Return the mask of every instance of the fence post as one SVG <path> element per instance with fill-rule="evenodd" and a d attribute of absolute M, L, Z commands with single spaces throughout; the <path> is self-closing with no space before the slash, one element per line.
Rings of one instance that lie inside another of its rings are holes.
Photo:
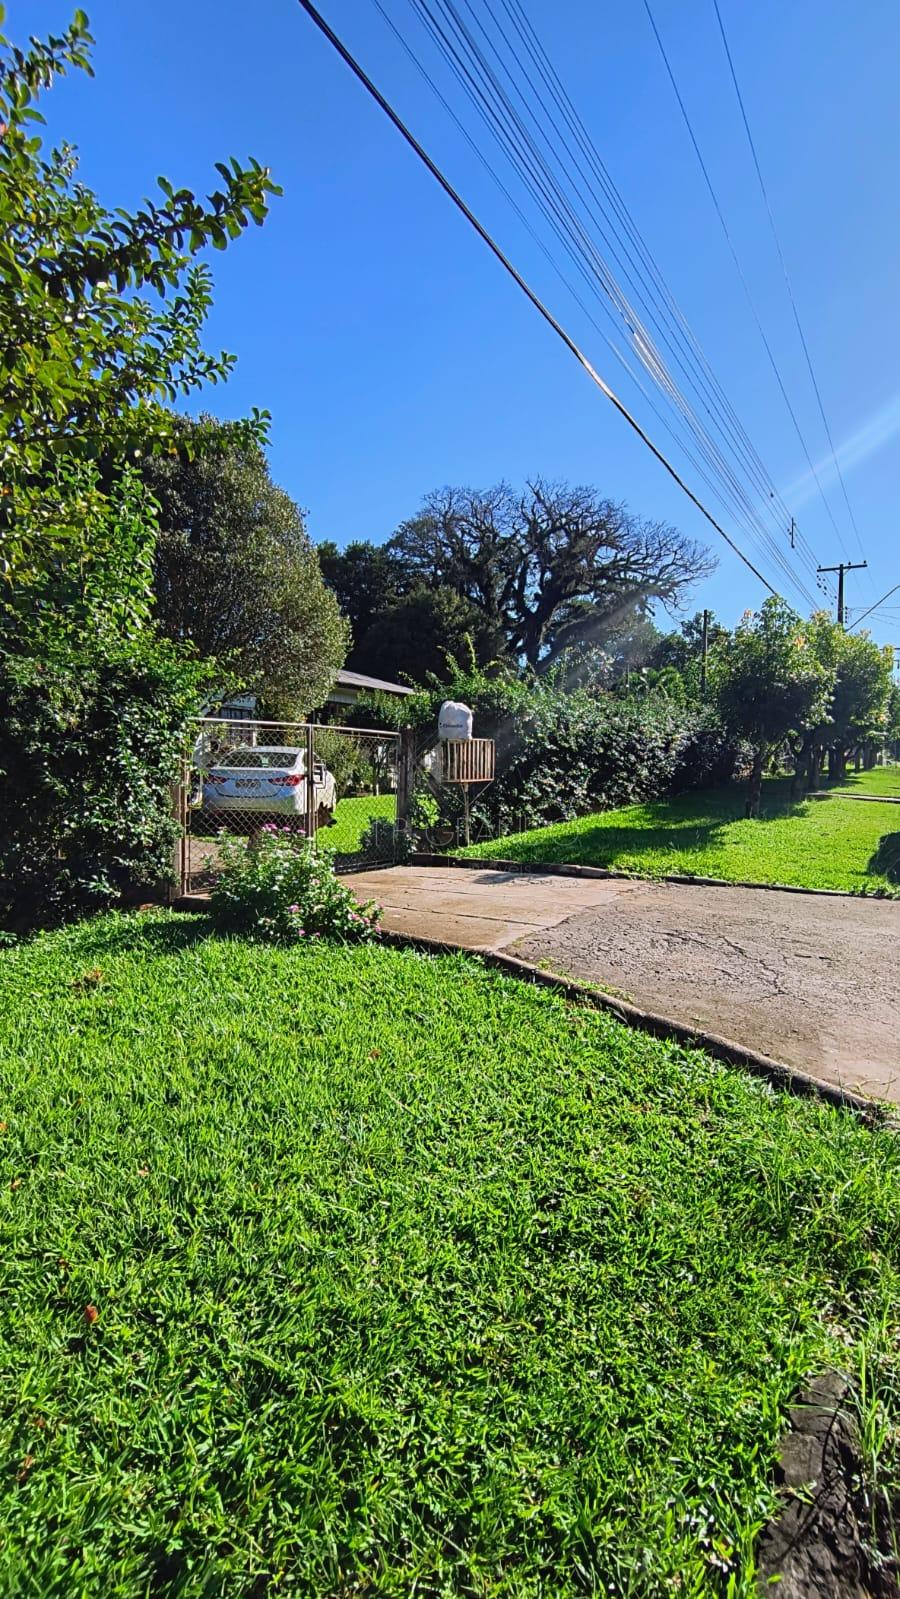
<path fill-rule="evenodd" d="M 308 842 L 312 843 L 315 839 L 316 825 L 315 749 L 313 724 L 308 724 L 306 730 L 306 833 Z"/>
<path fill-rule="evenodd" d="M 406 833 L 413 788 L 415 768 L 415 746 L 414 729 L 409 725 L 400 730 L 397 772 L 396 820 L 398 832 Z"/>
<path fill-rule="evenodd" d="M 170 784 L 172 813 L 177 826 L 177 836 L 173 845 L 172 878 L 166 896 L 168 904 L 177 896 L 187 893 L 189 885 L 189 842 L 187 831 L 188 809 L 189 805 L 188 786 L 189 778 L 185 763 L 182 767 L 179 778 Z"/>

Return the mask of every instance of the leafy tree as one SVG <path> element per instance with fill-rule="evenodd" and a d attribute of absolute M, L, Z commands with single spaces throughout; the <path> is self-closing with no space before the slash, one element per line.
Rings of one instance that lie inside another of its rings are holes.
<path fill-rule="evenodd" d="M 832 775 L 842 775 L 848 755 L 855 750 L 871 752 L 884 733 L 891 682 L 891 652 L 880 647 L 865 633 L 848 632 L 824 611 L 815 614 L 807 627 L 810 644 L 817 658 L 831 677 L 832 687 L 822 717 L 792 742 L 796 771 L 794 790 L 798 789 L 801 772 L 805 773 L 807 788 L 818 787 L 823 757 L 828 750 Z"/>
<path fill-rule="evenodd" d="M 654 598 L 673 604 L 689 585 L 713 570 L 709 553 L 665 524 L 641 521 L 621 506 L 599 496 L 594 490 L 534 480 L 519 495 L 503 484 L 482 493 L 453 487 L 429 495 L 418 515 L 402 525 L 387 547 L 404 561 L 414 578 L 427 587 L 448 587 L 479 608 L 488 626 L 504 639 L 507 653 L 531 665 L 544 667 L 576 643 L 601 641 L 613 633 L 623 616 L 631 617 Z"/>
<path fill-rule="evenodd" d="M 85 498 L 85 481 L 59 475 L 60 459 L 132 461 L 144 451 L 165 447 L 172 436 L 171 402 L 227 375 L 234 358 L 204 352 L 199 335 L 210 304 L 210 273 L 191 261 L 209 244 L 222 249 L 252 221 L 262 223 L 275 187 L 259 163 L 218 165 L 222 185 L 203 201 L 160 178 L 160 199 L 146 202 L 134 213 L 108 210 L 77 178 L 77 157 L 70 145 L 43 155 L 36 102 L 57 76 L 72 68 L 90 72 L 91 35 L 80 10 L 64 34 L 20 50 L 0 34 L 0 382 L 0 412 L 4 424 L 0 441 L 0 570 L 17 585 L 35 580 L 61 559 L 91 560 L 101 486 L 96 480 Z M 245 432 L 261 438 L 266 419 L 255 412 Z"/>
<path fill-rule="evenodd" d="M 458 652 L 466 637 L 471 641 L 476 661 L 482 664 L 492 659 L 502 644 L 477 607 L 447 586 L 431 590 L 419 588 L 402 598 L 376 618 L 350 657 L 350 665 L 360 672 L 423 683 L 430 673 L 440 674 L 444 670 L 447 655 Z"/>
<path fill-rule="evenodd" d="M 375 621 L 409 593 L 413 578 L 406 562 L 387 545 L 376 545 L 367 541 L 354 541 L 340 551 L 333 541 L 324 541 L 317 546 L 323 577 L 336 596 L 342 612 L 349 622 L 354 647 L 359 645 Z"/>
<path fill-rule="evenodd" d="M 728 729 L 752 744 L 753 754 L 747 815 L 759 816 L 762 777 L 767 756 L 775 747 L 821 722 L 834 684 L 834 674 L 825 666 L 815 650 L 810 628 L 783 601 L 773 598 L 766 601 L 758 613 L 746 612 L 727 647 L 717 651 L 712 665 L 712 680 L 719 711 Z"/>
<path fill-rule="evenodd" d="M 43 658 L 56 641 L 89 638 L 93 647 L 117 642 L 148 627 L 152 608 L 151 580 L 156 531 L 156 507 L 138 473 L 129 467 L 118 470 L 111 489 L 104 488 L 96 463 L 61 456 L 47 480 L 63 502 L 76 508 L 85 545 L 58 552 L 30 582 L 11 585 L 0 608 L 0 651 Z"/>
<path fill-rule="evenodd" d="M 842 776 L 848 755 L 873 747 L 883 734 L 891 685 L 893 661 L 891 647 L 881 648 L 865 633 L 848 632 L 836 626 L 836 681 L 828 712 L 835 775 Z"/>
<path fill-rule="evenodd" d="M 348 634 L 335 597 L 325 584 L 299 509 L 285 492 L 273 484 L 262 449 L 233 426 L 205 418 L 198 422 L 178 421 L 175 431 L 181 448 L 174 454 L 150 457 L 144 465 L 144 479 L 159 505 L 159 529 L 153 569 L 157 619 L 162 632 L 173 640 L 189 640 L 202 656 L 214 657 L 222 673 L 235 686 L 258 694 L 267 710 L 279 718 L 304 715 L 323 701 L 344 659 Z"/>
<path fill-rule="evenodd" d="M 658 669 L 673 667 L 680 672 L 699 676 L 699 666 L 702 655 L 703 613 L 699 611 L 682 622 L 678 631 L 660 637 L 654 649 L 650 664 Z M 728 641 L 730 634 L 727 628 L 711 615 L 708 626 L 708 649 L 710 653 Z"/>
<path fill-rule="evenodd" d="M 884 737 L 888 747 L 895 760 L 900 754 L 900 684 L 893 682 L 890 689 L 886 708 Z"/>
<path fill-rule="evenodd" d="M 610 667 L 613 678 L 626 677 L 630 674 L 646 667 L 651 663 L 662 636 L 641 603 L 619 616 L 603 635 L 602 646 L 610 661 Z"/>

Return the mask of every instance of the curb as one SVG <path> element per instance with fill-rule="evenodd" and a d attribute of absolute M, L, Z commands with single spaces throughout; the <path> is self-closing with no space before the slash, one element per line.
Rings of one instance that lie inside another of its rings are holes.
<path fill-rule="evenodd" d="M 715 1033 L 688 1026 L 604 993 L 599 989 L 541 968 L 501 951 L 467 949 L 453 943 L 381 929 L 378 942 L 394 947 L 412 949 L 431 954 L 459 953 L 527 982 L 555 989 L 570 1000 L 608 1013 L 621 1022 L 658 1038 L 701 1049 L 716 1058 L 765 1078 L 778 1088 L 799 1097 L 817 1097 L 839 1109 L 850 1110 L 870 1125 L 882 1124 L 892 1118 L 886 1105 L 794 1068 Z"/>
<path fill-rule="evenodd" d="M 735 888 L 801 895 L 838 898 L 856 901 L 894 903 L 895 896 L 883 894 L 860 894 L 839 890 L 810 888 L 796 885 L 720 879 L 696 875 L 675 874 L 647 877 L 610 868 L 588 866 L 571 863 L 529 863 L 512 860 L 419 853 L 412 854 L 406 864 L 416 867 L 451 867 L 543 875 L 551 875 L 654 884 L 665 883 L 677 885 L 722 888 Z"/>
<path fill-rule="evenodd" d="M 862 793 L 824 790 L 825 791 L 809 791 L 805 797 L 809 799 L 814 799 L 834 797 L 868 803 L 900 805 L 900 797 L 896 796 L 879 795 Z"/>

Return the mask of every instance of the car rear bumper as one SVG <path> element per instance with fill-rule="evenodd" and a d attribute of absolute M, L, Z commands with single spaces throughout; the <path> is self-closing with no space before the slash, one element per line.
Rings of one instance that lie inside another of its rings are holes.
<path fill-rule="evenodd" d="M 274 815 L 306 815 L 306 797 L 300 790 L 300 797 L 294 793 L 281 796 L 224 796 L 204 797 L 201 809 L 204 813 L 211 814 L 259 813 Z"/>

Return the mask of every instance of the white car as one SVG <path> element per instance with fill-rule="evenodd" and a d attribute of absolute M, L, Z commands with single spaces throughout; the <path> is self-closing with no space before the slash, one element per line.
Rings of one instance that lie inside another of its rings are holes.
<path fill-rule="evenodd" d="M 305 820 L 307 813 L 306 751 L 298 748 L 281 746 L 239 745 L 219 756 L 202 777 L 202 809 L 211 816 L 231 817 L 245 812 Z M 317 826 L 328 825 L 332 822 L 336 801 L 335 779 L 322 762 L 316 761 L 312 770 Z"/>

